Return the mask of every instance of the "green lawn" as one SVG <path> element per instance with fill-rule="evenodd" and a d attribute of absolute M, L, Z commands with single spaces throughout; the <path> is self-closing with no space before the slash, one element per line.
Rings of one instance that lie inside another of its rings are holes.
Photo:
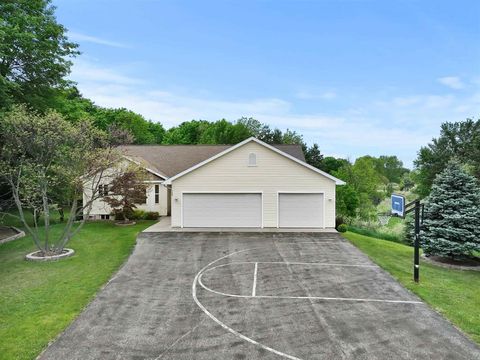
<path fill-rule="evenodd" d="M 154 221 L 141 221 L 137 225 L 128 227 L 118 227 L 108 222 L 97 222 L 87 223 L 80 233 L 67 246 L 77 251 L 73 257 L 54 262 L 36 263 L 24 261 L 24 255 L 34 249 L 33 242 L 29 236 L 0 246 L 0 359 L 34 359 L 50 341 L 69 325 L 72 321 L 93 298 L 99 289 L 125 261 L 131 252 L 138 232 L 151 225 Z M 63 225 L 53 225 L 51 233 L 59 233 Z"/>
<path fill-rule="evenodd" d="M 370 257 L 373 261 L 386 270 L 401 283 L 416 294 L 436 310 L 441 313 L 454 324 L 461 329 L 480 345 L 480 272 L 455 270 L 448 269 L 421 262 L 420 273 L 420 283 L 416 284 L 413 280 L 413 248 L 405 245 L 361 235 L 354 233 L 348 232 L 342 235 L 349 240 L 356 246 Z"/>

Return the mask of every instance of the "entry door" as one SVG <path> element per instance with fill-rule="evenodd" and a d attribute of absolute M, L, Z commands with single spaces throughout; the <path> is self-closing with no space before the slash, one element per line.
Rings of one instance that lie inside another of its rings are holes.
<path fill-rule="evenodd" d="M 259 193 L 185 193 L 183 196 L 183 227 L 262 227 L 262 195 Z"/>
<path fill-rule="evenodd" d="M 285 228 L 291 227 L 320 228 L 324 227 L 324 194 L 314 193 L 279 193 L 279 227 Z"/>

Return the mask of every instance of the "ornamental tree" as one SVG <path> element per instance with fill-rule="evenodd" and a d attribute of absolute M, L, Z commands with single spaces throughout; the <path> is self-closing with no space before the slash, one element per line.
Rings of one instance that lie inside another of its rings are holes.
<path fill-rule="evenodd" d="M 79 232 L 90 212 L 94 201 L 99 198 L 98 185 L 104 182 L 107 170 L 119 161 L 121 155 L 116 149 L 119 140 L 94 127 L 90 121 L 79 121 L 74 126 L 56 112 L 48 112 L 44 115 L 28 111 L 24 106 L 15 106 L 12 111 L 3 116 L 0 122 L 0 177 L 8 186 L 20 218 L 26 230 L 32 237 L 41 255 L 60 254 L 69 240 Z M 50 230 L 50 212 L 69 205 L 69 216 L 62 233 L 54 238 Z M 33 212 L 33 223 L 27 221 L 26 212 Z M 83 195 L 89 187 L 88 196 Z M 114 131 L 116 137 L 122 135 Z M 83 219 L 76 223 L 79 218 Z"/>
<path fill-rule="evenodd" d="M 444 170 L 434 180 L 431 192 L 425 203 L 424 223 L 421 232 L 422 247 L 427 255 L 447 256 L 453 258 L 457 256 L 467 256 L 480 249 L 480 188 L 475 178 L 469 174 L 456 162 L 450 162 Z"/>
<path fill-rule="evenodd" d="M 110 205 L 117 220 L 121 220 L 125 223 L 130 223 L 129 219 L 137 207 L 137 204 L 142 204 L 146 202 L 146 192 L 147 186 L 145 182 L 147 179 L 147 175 L 144 169 L 139 166 L 131 165 L 121 170 L 112 180 L 108 186 L 108 190 L 112 195 L 104 197 L 103 201 Z"/>

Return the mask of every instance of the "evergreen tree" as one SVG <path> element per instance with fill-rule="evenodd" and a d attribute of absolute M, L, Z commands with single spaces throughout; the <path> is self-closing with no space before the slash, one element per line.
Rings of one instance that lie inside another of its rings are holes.
<path fill-rule="evenodd" d="M 480 189 L 475 178 L 462 169 L 461 165 L 456 162 L 450 162 L 445 170 L 437 176 L 433 183 L 432 190 L 426 201 L 424 222 L 421 233 L 422 246 L 426 254 L 452 257 L 464 255 L 469 255 L 474 251 L 480 250 Z"/>

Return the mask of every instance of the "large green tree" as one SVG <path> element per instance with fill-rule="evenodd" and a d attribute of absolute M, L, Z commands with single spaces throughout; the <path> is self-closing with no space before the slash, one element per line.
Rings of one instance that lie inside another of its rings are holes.
<path fill-rule="evenodd" d="M 358 158 L 352 165 L 349 161 L 337 170 L 333 172 L 333 175 L 343 180 L 347 183 L 348 187 L 337 192 L 337 213 L 342 216 L 353 217 L 354 212 L 359 218 L 367 220 L 376 216 L 376 206 L 383 196 L 378 190 L 383 183 L 382 175 L 377 172 L 376 167 L 375 158 L 368 156 Z"/>
<path fill-rule="evenodd" d="M 141 115 L 124 108 L 116 109 L 102 108 L 98 108 L 92 113 L 93 120 L 96 126 L 103 130 L 107 130 L 110 126 L 115 125 L 130 132 L 134 138 L 134 143 L 139 144 L 158 144 L 162 142 L 165 131 L 161 124 L 148 121 Z"/>
<path fill-rule="evenodd" d="M 69 58 L 78 54 L 77 45 L 67 39 L 65 27 L 58 23 L 54 15 L 55 9 L 50 0 L 1 0 L 0 5 L 0 108 L 5 108 L 14 103 L 26 103 L 37 109 L 44 109 L 50 106 L 49 102 L 54 91 L 67 83 L 65 77 L 70 73 L 71 62 Z"/>
<path fill-rule="evenodd" d="M 376 167 L 378 172 L 386 178 L 389 183 L 395 183 L 399 184 L 401 182 L 403 175 L 410 171 L 404 167 L 402 161 L 398 159 L 396 155 L 390 156 L 382 155 L 376 159 Z"/>
<path fill-rule="evenodd" d="M 435 138 L 426 146 L 421 148 L 414 163 L 417 170 L 415 173 L 416 190 L 421 197 L 427 196 L 430 192 L 435 177 L 445 169 L 450 160 L 456 159 L 463 164 L 467 165 L 473 175 L 480 180 L 480 119 L 475 121 L 470 119 L 460 122 L 447 122 L 442 124 L 439 138 Z"/>
<path fill-rule="evenodd" d="M 459 163 L 453 161 L 435 178 L 430 195 L 426 198 L 424 219 L 421 234 L 422 247 L 426 254 L 454 257 L 461 255 L 470 255 L 475 251 L 480 251 L 480 190 L 477 180 L 463 169 Z"/>

